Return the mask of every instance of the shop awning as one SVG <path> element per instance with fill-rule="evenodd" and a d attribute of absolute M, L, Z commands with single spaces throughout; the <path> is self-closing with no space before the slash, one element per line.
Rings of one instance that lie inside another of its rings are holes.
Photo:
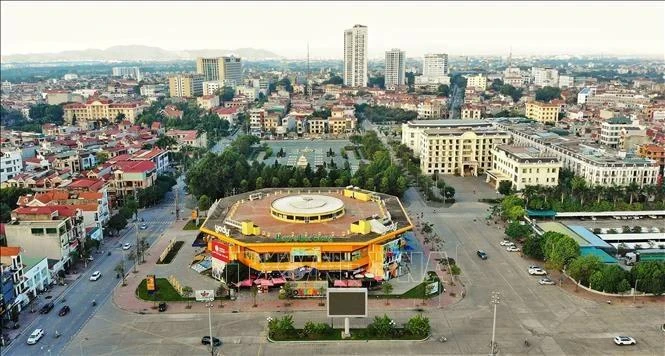
<path fill-rule="evenodd" d="M 348 280 L 347 286 L 350 287 L 362 287 L 362 281 L 360 280 Z"/>
<path fill-rule="evenodd" d="M 284 278 L 280 277 L 278 278 L 273 278 L 272 281 L 274 284 L 285 284 L 286 282 L 286 280 Z"/>
<path fill-rule="evenodd" d="M 335 280 L 334 283 L 334 287 L 346 287 L 348 286 L 348 282 L 345 280 Z"/>

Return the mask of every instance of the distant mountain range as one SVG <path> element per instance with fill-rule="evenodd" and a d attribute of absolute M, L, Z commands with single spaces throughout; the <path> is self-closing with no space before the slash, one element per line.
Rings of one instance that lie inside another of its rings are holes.
<path fill-rule="evenodd" d="M 106 61 L 128 61 L 151 60 L 176 60 L 180 59 L 185 60 L 203 56 L 208 56 L 213 57 L 233 54 L 247 60 L 283 59 L 284 58 L 268 50 L 249 48 L 239 48 L 234 50 L 214 49 L 187 50 L 179 51 L 171 51 L 156 47 L 137 45 L 129 45 L 125 46 L 116 46 L 110 47 L 104 50 L 96 49 L 91 49 L 71 51 L 65 51 L 54 53 L 17 54 L 1 56 L 0 59 L 1 63 L 35 62 L 74 61 L 93 61 L 97 60 Z"/>

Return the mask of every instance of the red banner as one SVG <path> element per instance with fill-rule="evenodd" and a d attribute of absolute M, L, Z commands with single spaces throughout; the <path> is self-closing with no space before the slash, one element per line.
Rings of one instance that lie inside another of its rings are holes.
<path fill-rule="evenodd" d="M 229 246 L 225 243 L 216 239 L 211 241 L 211 254 L 212 258 L 220 260 L 225 263 L 227 263 L 230 261 L 229 254 Z"/>

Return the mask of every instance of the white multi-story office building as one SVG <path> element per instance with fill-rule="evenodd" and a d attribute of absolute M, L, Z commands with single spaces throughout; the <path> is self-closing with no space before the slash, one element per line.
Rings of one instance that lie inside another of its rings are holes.
<path fill-rule="evenodd" d="M 580 106 L 581 105 L 586 103 L 588 98 L 594 95 L 595 95 L 596 89 L 595 87 L 585 87 L 578 93 L 577 102 Z"/>
<path fill-rule="evenodd" d="M 481 74 L 479 74 L 475 76 L 468 76 L 467 79 L 467 83 L 466 87 L 469 88 L 474 88 L 477 90 L 482 90 L 482 91 L 486 90 L 487 86 L 487 77 L 486 77 Z"/>
<path fill-rule="evenodd" d="M 134 79 L 138 81 L 140 81 L 142 78 L 139 67 L 113 67 L 112 70 L 112 75 L 118 77 L 125 77 Z"/>
<path fill-rule="evenodd" d="M 487 176 L 486 181 L 496 188 L 497 190 L 501 181 L 511 181 L 513 188 L 519 191 L 530 185 L 550 186 L 554 187 L 558 185 L 558 179 L 559 171 L 562 165 L 557 158 L 552 155 L 543 153 L 532 147 L 507 145 L 497 145 L 492 152 L 492 168 L 487 171 Z"/>
<path fill-rule="evenodd" d="M 424 83 L 428 83 L 449 84 L 449 76 L 448 55 L 443 53 L 440 54 L 425 54 L 423 62 L 423 75 L 419 77 L 419 82 Z"/>
<path fill-rule="evenodd" d="M 406 62 L 405 52 L 395 48 L 389 51 L 386 51 L 385 56 L 385 87 L 390 88 L 404 85 L 406 84 L 405 71 L 405 60 Z"/>
<path fill-rule="evenodd" d="M 233 87 L 242 84 L 242 65 L 241 58 L 233 56 L 222 56 L 224 57 L 210 58 L 205 58 L 201 57 L 197 58 L 196 67 L 197 65 L 197 73 L 203 74 L 205 81 L 218 81 L 223 82 L 227 85 Z"/>
<path fill-rule="evenodd" d="M 562 75 L 558 77 L 560 78 L 559 79 L 558 84 L 560 88 L 574 87 L 574 76 Z"/>
<path fill-rule="evenodd" d="M 549 68 L 543 68 L 533 67 L 531 72 L 535 85 L 543 87 L 547 86 L 556 87 L 558 86 L 559 76 L 557 69 Z"/>
<path fill-rule="evenodd" d="M 545 154 L 554 156 L 562 163 L 562 167 L 573 171 L 575 175 L 582 176 L 590 186 L 600 185 L 605 186 L 626 186 L 634 182 L 639 186 L 656 185 L 660 167 L 655 160 L 618 152 L 610 149 L 596 146 L 573 137 L 562 137 L 558 135 L 544 130 L 542 124 L 526 123 L 513 123 L 509 121 L 495 122 L 498 129 L 505 130 L 511 134 L 514 145 L 534 147 Z"/>
<path fill-rule="evenodd" d="M 622 129 L 628 127 L 632 125 L 632 121 L 630 119 L 621 117 L 614 117 L 616 118 L 611 118 L 606 121 L 601 123 L 601 128 L 600 143 L 608 146 L 613 148 L 617 148 L 620 143 L 621 133 Z"/>
<path fill-rule="evenodd" d="M 366 87 L 368 80 L 368 72 L 367 68 L 368 54 L 368 36 L 367 27 L 362 25 L 356 25 L 351 29 L 344 30 L 344 85 L 355 87 Z"/>
<path fill-rule="evenodd" d="M 20 173 L 23 169 L 23 162 L 20 150 L 16 150 L 12 151 L 8 150 L 3 150 L 0 154 L 1 159 L 0 172 L 0 182 L 4 182 L 7 180 L 12 178 Z"/>

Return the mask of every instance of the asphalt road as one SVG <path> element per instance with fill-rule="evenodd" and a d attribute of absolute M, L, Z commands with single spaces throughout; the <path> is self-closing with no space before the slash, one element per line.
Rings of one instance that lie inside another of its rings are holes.
<path fill-rule="evenodd" d="M 47 315 L 41 315 L 25 328 L 24 332 L 8 346 L 2 349 L 2 355 L 34 355 L 40 353 L 44 355 L 60 354 L 62 350 L 96 312 L 99 307 L 105 303 L 118 283 L 114 268 L 125 258 L 125 269 L 130 273 L 133 262 L 126 260 L 127 251 L 122 250 L 122 244 L 128 242 L 132 244 L 133 249 L 136 245 L 136 231 L 131 223 L 121 234 L 119 238 L 114 238 L 100 247 L 103 252 L 93 255 L 94 259 L 89 268 L 76 279 L 61 296 L 54 300 L 55 306 Z M 139 210 L 139 217 L 144 219 L 147 229 L 139 230 L 140 236 L 145 236 L 147 242 L 151 244 L 168 228 L 175 218 L 174 212 L 175 196 L 174 192 L 169 192 L 159 206 Z M 44 329 L 46 334 L 36 345 L 27 345 L 26 341 L 31 332 L 38 327 Z M 70 313 L 62 317 L 58 316 L 58 311 L 65 305 L 69 305 L 71 309 Z M 89 277 L 95 271 L 100 271 L 102 276 L 98 281 L 90 281 Z M 184 201 L 183 182 L 179 179 L 179 201 Z M 62 335 L 58 338 L 54 337 L 56 329 Z M 97 306 L 92 306 L 92 300 L 97 301 Z M 106 254 L 110 249 L 111 255 Z"/>
<path fill-rule="evenodd" d="M 219 355 L 387 355 L 488 354 L 492 330 L 492 307 L 489 301 L 491 292 L 496 291 L 502 294 L 497 308 L 496 339 L 501 354 L 564 355 L 602 355 L 617 354 L 662 355 L 664 351 L 663 334 L 657 327 L 664 322 L 663 307 L 658 305 L 630 306 L 608 305 L 583 299 L 554 286 L 542 286 L 537 283 L 538 277 L 529 276 L 526 270 L 529 262 L 499 246 L 503 233 L 494 226 L 473 220 L 486 214 L 487 205 L 473 200 L 473 188 L 479 188 L 480 179 L 460 178 L 455 187 L 465 199 L 449 208 L 426 207 L 412 190 L 403 201 L 411 211 L 424 211 L 426 220 L 432 222 L 445 241 L 445 251 L 453 257 L 457 248 L 457 258 L 468 293 L 461 302 L 445 308 L 426 311 L 432 326 L 432 338 L 423 342 L 393 342 L 294 344 L 269 343 L 266 339 L 266 318 L 283 316 L 283 311 L 244 313 L 233 313 L 229 303 L 224 309 L 214 308 L 212 319 L 213 333 L 223 340 Z M 207 313 L 141 315 L 116 309 L 111 303 L 106 303 L 64 351 L 65 355 L 205 355 L 210 353 L 200 342 L 202 336 L 208 334 Z M 373 316 L 387 314 L 400 325 L 417 312 L 410 310 L 393 311 L 388 308 L 369 309 L 370 319 L 351 319 L 351 327 L 366 326 Z M 305 321 L 330 322 L 323 312 L 294 312 L 295 325 L 301 327 Z M 626 334 L 636 337 L 638 345 L 620 348 L 612 343 L 612 336 Z M 480 260 L 474 253 L 480 247 L 489 253 L 489 260 Z M 436 340 L 445 335 L 449 340 L 444 345 Z M 335 320 L 335 327 L 341 327 L 342 320 Z M 530 346 L 524 346 L 524 339 L 529 339 Z"/>

